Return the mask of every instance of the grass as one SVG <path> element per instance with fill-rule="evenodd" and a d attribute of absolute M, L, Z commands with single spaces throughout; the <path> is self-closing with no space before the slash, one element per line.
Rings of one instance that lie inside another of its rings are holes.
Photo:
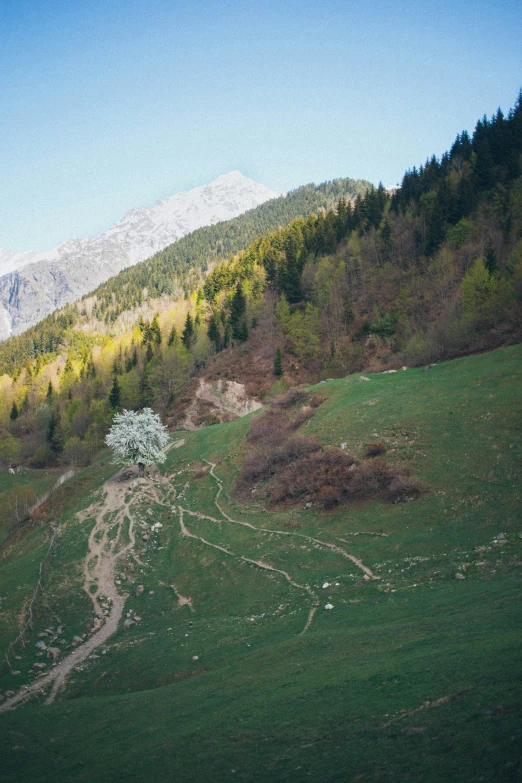
<path fill-rule="evenodd" d="M 120 631 L 69 677 L 67 689 L 51 707 L 32 702 L 0 716 L 2 780 L 17 783 L 37 775 L 40 781 L 275 781 L 380 782 L 515 781 L 521 776 L 520 604 L 522 560 L 520 394 L 521 345 L 438 365 L 427 374 L 415 369 L 358 383 L 355 376 L 320 384 L 311 390 L 327 397 L 301 432 L 363 456 L 368 443 L 384 442 L 389 460 L 406 465 L 429 489 L 417 502 L 392 504 L 377 500 L 324 512 L 300 507 L 269 512 L 253 503 L 239 506 L 230 493 L 244 454 L 250 417 L 185 435 L 185 446 L 169 451 L 160 504 L 144 500 L 140 490 L 133 492 L 133 519 L 162 522 L 163 527 L 151 537 L 142 565 L 124 561 L 126 606 L 143 618 L 139 625 Z M 89 599 L 81 589 L 81 567 L 93 518 L 78 522 L 75 512 L 88 506 L 111 467 L 104 461 L 79 477 L 76 489 L 54 503 L 62 510 L 59 545 L 54 555 L 33 641 L 20 662 L 21 675 L 0 677 L 0 694 L 28 680 L 37 631 L 57 617 L 64 622 L 67 639 L 82 630 L 92 615 Z M 13 618 L 21 603 L 10 596 L 28 591 L 47 539 L 45 527 L 16 543 L 0 563 L 0 614 Z M 257 561 L 287 572 L 298 586 L 309 585 L 321 603 L 309 629 L 301 636 L 313 600 L 307 591 L 250 561 Z M 197 468 L 207 460 L 216 464 L 215 475 L 224 483 L 219 505 L 230 518 L 261 530 L 230 523 L 215 505 L 217 480 Z M 325 545 L 333 544 L 360 559 L 380 579 L 366 580 L 360 567 Z M 171 506 L 183 506 L 186 529 L 206 542 L 182 536 L 179 515 Z M 178 605 L 179 595 L 192 598 L 192 607 Z M 424 704 L 451 697 L 428 710 Z M 144 591 L 136 597 L 134 585 L 143 583 Z"/>
<path fill-rule="evenodd" d="M 36 499 L 40 497 L 50 490 L 57 480 L 63 471 L 56 469 L 34 470 L 24 467 L 21 471 L 14 474 L 10 474 L 7 468 L 0 470 L 0 501 L 4 494 L 10 491 L 17 485 L 24 487 L 30 487 L 34 490 Z M 0 547 L 18 525 L 13 515 L 8 515 L 2 514 L 0 517 Z"/>

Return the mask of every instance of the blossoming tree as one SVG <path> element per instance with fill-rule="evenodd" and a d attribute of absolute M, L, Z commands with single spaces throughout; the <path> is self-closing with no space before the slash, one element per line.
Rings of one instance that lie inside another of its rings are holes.
<path fill-rule="evenodd" d="M 168 434 L 167 429 L 162 423 L 160 417 L 149 407 L 140 412 L 125 410 L 115 415 L 113 423 L 105 440 L 106 445 L 113 451 L 117 462 L 129 465 L 137 464 L 141 476 L 144 472 L 146 465 L 163 462 L 165 458 L 164 448 L 168 442 Z"/>

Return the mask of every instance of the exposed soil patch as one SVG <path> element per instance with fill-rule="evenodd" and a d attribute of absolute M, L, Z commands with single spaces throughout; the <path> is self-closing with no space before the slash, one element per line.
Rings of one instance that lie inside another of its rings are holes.
<path fill-rule="evenodd" d="M 133 549 L 135 542 L 133 523 L 125 498 L 129 486 L 118 482 L 117 477 L 113 477 L 104 484 L 105 495 L 101 502 L 95 503 L 79 515 L 80 519 L 86 519 L 91 516 L 95 516 L 95 522 L 89 537 L 89 550 L 83 566 L 84 580 L 83 588 L 92 601 L 95 613 L 99 613 L 99 604 L 101 595 L 111 608 L 104 620 L 100 620 L 97 629 L 89 638 L 48 672 L 39 677 L 35 682 L 25 686 L 15 695 L 0 704 L 0 712 L 12 709 L 38 692 L 43 692 L 48 686 L 53 685 L 46 701 L 46 705 L 52 703 L 71 670 L 84 660 L 116 631 L 122 616 L 125 597 L 119 594 L 115 585 L 115 576 L 118 559 Z M 126 515 L 130 520 L 127 530 L 129 541 L 125 546 L 121 546 L 120 539 Z M 117 530 L 109 537 L 109 529 L 115 526 Z"/>

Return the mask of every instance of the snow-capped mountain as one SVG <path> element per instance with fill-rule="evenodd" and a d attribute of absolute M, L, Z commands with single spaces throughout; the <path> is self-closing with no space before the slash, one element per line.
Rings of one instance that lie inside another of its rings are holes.
<path fill-rule="evenodd" d="M 139 207 L 130 212 L 98 238 L 68 240 L 47 253 L 17 253 L 0 249 L 0 340 L 21 332 L 54 310 L 81 297 L 121 270 L 142 261 L 196 229 L 230 219 L 282 194 L 246 177 L 237 170 L 219 177 L 211 184 L 176 194 L 147 208 Z"/>

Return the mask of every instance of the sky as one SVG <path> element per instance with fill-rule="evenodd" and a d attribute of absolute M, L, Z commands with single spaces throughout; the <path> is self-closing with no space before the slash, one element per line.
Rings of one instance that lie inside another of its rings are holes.
<path fill-rule="evenodd" d="M 494 3 L 477 0 L 404 0 L 386 3 L 379 0 L 254 0 L 90 0 L 84 4 L 65 0 L 2 0 L 0 7 L 0 249 L 44 251 L 71 237 L 97 236 L 131 209 L 211 181 L 220 175 L 236 169 L 273 189 L 291 190 L 303 184 L 341 177 L 362 178 L 389 186 L 399 183 L 405 170 L 447 150 L 460 130 L 472 131 L 479 117 L 512 107 L 522 86 L 522 3 L 509 0 Z"/>

